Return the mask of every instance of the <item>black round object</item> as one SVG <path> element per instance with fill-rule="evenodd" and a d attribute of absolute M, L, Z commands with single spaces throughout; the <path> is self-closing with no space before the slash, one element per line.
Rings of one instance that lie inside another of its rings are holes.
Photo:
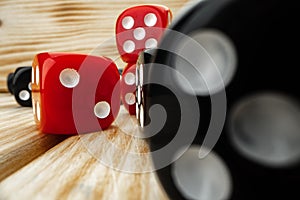
<path fill-rule="evenodd" d="M 9 73 L 7 77 L 7 87 L 10 93 L 13 94 L 14 94 L 13 88 L 14 90 L 13 80 L 16 73 L 20 70 L 24 68 L 27 68 L 25 67 L 18 67 L 15 71 L 14 73 Z"/>
<path fill-rule="evenodd" d="M 32 68 L 30 67 L 24 67 L 17 69 L 14 75 L 13 82 L 13 93 L 17 102 L 22 106 L 26 107 L 30 107 L 32 106 L 31 87 L 31 74 Z"/>
<path fill-rule="evenodd" d="M 223 199 L 288 199 L 299 197 L 298 187 L 300 183 L 300 155 L 298 146 L 300 146 L 300 131 L 297 124 L 300 120 L 299 115 L 299 89 L 296 57 L 298 52 L 293 50 L 299 43 L 299 35 L 295 27 L 299 20 L 298 7 L 296 3 L 273 0 L 260 1 L 256 0 L 209 0 L 199 2 L 179 16 L 170 27 L 171 31 L 166 32 L 155 54 L 155 58 L 150 67 L 144 68 L 144 78 L 146 83 L 143 87 L 144 99 L 145 126 L 151 124 L 149 113 L 152 106 L 159 104 L 163 106 L 167 115 L 166 122 L 157 134 L 149 139 L 150 147 L 153 152 L 165 147 L 176 137 L 183 115 L 180 100 L 192 98 L 193 94 L 188 91 L 174 74 L 162 70 L 158 67 L 163 65 L 179 71 L 186 79 L 194 90 L 200 110 L 200 121 L 191 115 L 190 120 L 198 126 L 196 138 L 192 141 L 194 145 L 201 145 L 205 140 L 207 132 L 210 128 L 213 104 L 211 99 L 219 97 L 223 90 L 218 85 L 213 83 L 216 79 L 209 79 L 206 86 L 212 90 L 207 94 L 198 80 L 197 70 L 193 71 L 189 60 L 178 55 L 176 50 L 182 53 L 188 46 L 182 35 L 174 35 L 174 31 L 186 35 L 207 48 L 207 52 L 216 63 L 220 62 L 219 56 L 228 50 L 229 54 L 225 54 L 225 62 L 231 63 L 219 69 L 225 86 L 227 111 L 224 127 L 219 138 L 210 155 L 218 155 L 209 160 L 220 159 L 229 171 L 230 181 L 230 188 L 229 195 L 219 197 Z M 187 180 L 176 177 L 176 166 L 181 165 L 180 161 L 161 168 L 162 159 L 170 159 L 170 163 L 181 148 L 189 145 L 189 140 L 184 138 L 164 155 L 152 154 L 154 166 L 158 168 L 157 173 L 162 185 L 171 199 L 198 199 L 188 194 L 189 188 L 182 189 L 187 186 L 198 188 L 201 194 L 204 190 L 201 186 L 205 185 L 207 191 L 214 191 L 215 183 L 204 184 L 186 184 Z M 232 45 L 234 50 L 227 49 L 228 45 L 212 47 L 211 43 L 217 40 Z M 200 52 L 190 50 L 191 58 L 197 59 L 197 54 L 201 58 Z M 188 100 L 185 105 L 185 112 L 193 113 L 194 107 L 189 107 Z M 186 169 L 187 175 L 189 171 L 197 170 L 191 163 Z M 151 84 L 153 79 L 162 81 L 163 85 Z M 191 136 L 193 129 L 185 131 L 187 138 Z M 145 134 L 149 134 L 156 130 L 149 128 Z M 236 67 L 228 71 L 227 67 L 231 65 Z M 180 91 L 179 98 L 177 93 L 172 90 Z M 210 199 L 211 195 L 207 195 L 205 199 Z"/>
<path fill-rule="evenodd" d="M 10 93 L 13 94 L 13 86 L 12 82 L 13 84 L 14 73 L 9 73 L 7 77 L 7 87 Z"/>

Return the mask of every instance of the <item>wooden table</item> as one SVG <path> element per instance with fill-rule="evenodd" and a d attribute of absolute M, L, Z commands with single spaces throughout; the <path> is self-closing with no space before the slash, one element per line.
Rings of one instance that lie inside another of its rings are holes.
<path fill-rule="evenodd" d="M 142 150 L 145 154 L 148 150 L 146 142 L 127 135 L 115 124 L 106 131 L 88 134 L 83 136 L 70 136 L 48 135 L 39 133 L 34 122 L 31 108 L 23 108 L 18 106 L 11 95 L 2 93 L 0 95 L 0 163 L 0 199 L 112 199 L 165 199 L 166 197 L 155 177 L 155 173 L 143 173 L 137 174 L 122 172 L 105 166 L 88 151 L 87 146 L 86 141 L 90 141 L 92 143 L 97 139 L 99 143 L 98 147 L 101 151 L 101 156 L 111 156 L 115 163 L 121 167 L 126 157 L 127 152 L 134 152 Z M 113 151 L 96 136 L 102 134 L 116 145 L 123 149 L 123 154 Z M 126 115 L 126 111 L 122 109 L 118 117 L 122 117 Z M 90 140 L 84 140 L 85 144 L 82 143 L 81 137 L 94 138 Z M 132 163 L 133 167 L 136 165 L 143 166 L 136 163 Z"/>

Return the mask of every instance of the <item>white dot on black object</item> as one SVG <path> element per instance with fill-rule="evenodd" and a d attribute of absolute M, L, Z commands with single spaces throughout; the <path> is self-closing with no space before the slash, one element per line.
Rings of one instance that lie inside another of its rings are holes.
<path fill-rule="evenodd" d="M 229 199 L 231 195 L 232 189 L 232 180 L 230 172 L 225 162 L 215 153 L 211 151 L 204 159 L 199 159 L 199 151 L 201 147 L 196 145 L 192 145 L 187 151 L 183 153 L 181 157 L 173 163 L 172 167 L 171 172 L 172 177 L 177 188 L 180 192 L 186 199 L 205 200 L 222 200 Z M 204 149 L 204 151 L 208 151 L 208 149 Z"/>
<path fill-rule="evenodd" d="M 232 108 L 228 122 L 229 138 L 237 151 L 242 155 L 253 161 L 265 166 L 274 167 L 288 167 L 300 162 L 300 136 L 299 132 L 300 128 L 300 105 L 296 100 L 283 94 L 277 94 L 268 92 L 264 92 L 249 96 L 238 101 Z"/>
<path fill-rule="evenodd" d="M 20 90 L 19 97 L 22 101 L 26 101 L 29 100 L 30 97 L 30 93 L 26 90 L 22 90 L 21 92 Z"/>
<path fill-rule="evenodd" d="M 225 33 L 215 29 L 203 29 L 189 34 L 189 37 L 184 37 L 176 44 L 181 47 L 178 50 L 178 55 L 182 55 L 174 57 L 174 66 L 178 71 L 180 76 L 176 75 L 174 76 L 176 80 L 175 83 L 185 92 L 191 94 L 196 94 L 200 96 L 205 96 L 214 94 L 218 92 L 222 92 L 229 85 L 235 74 L 237 65 L 237 56 L 236 49 L 233 42 L 231 40 Z M 182 75 L 185 77 L 189 77 L 189 84 L 184 84 L 185 80 L 181 79 Z M 190 67 L 186 67 L 186 61 L 188 61 Z"/>

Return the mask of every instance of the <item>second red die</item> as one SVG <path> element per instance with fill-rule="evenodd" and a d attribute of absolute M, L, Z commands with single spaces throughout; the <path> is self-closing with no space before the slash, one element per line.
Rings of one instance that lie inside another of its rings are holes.
<path fill-rule="evenodd" d="M 160 5 L 142 5 L 131 7 L 122 12 L 120 16 L 118 17 L 116 25 L 116 35 L 117 47 L 123 61 L 130 63 L 134 63 L 137 61 L 138 55 L 143 50 L 156 47 L 165 29 L 169 24 L 171 20 L 172 16 L 170 9 L 164 6 Z"/>
<path fill-rule="evenodd" d="M 121 97 L 124 107 L 127 109 L 131 116 L 136 114 L 136 90 L 136 75 L 135 77 L 136 71 L 136 64 L 128 64 L 124 69 L 122 74 L 121 87 Z"/>

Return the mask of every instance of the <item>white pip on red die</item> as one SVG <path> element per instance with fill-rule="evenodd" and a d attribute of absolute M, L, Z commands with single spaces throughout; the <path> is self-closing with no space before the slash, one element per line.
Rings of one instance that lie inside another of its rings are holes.
<path fill-rule="evenodd" d="M 73 134 L 91 132 L 103 130 L 109 127 L 117 116 L 120 106 L 120 76 L 117 68 L 114 62 L 107 58 L 80 54 L 58 53 L 42 53 L 35 56 L 32 67 L 32 90 L 33 110 L 36 122 L 41 132 L 45 133 L 60 134 Z"/>
<path fill-rule="evenodd" d="M 136 91 L 136 76 L 135 78 L 136 70 L 136 64 L 128 64 L 124 69 L 122 74 L 121 85 L 121 98 L 124 106 L 128 111 L 130 115 L 135 115 L 136 113 L 136 104 L 135 106 L 136 100 L 136 95 L 135 97 Z"/>
<path fill-rule="evenodd" d="M 157 47 L 157 45 L 165 29 L 169 24 L 171 20 L 172 16 L 170 9 L 164 6 L 160 5 L 141 5 L 137 6 L 131 7 L 121 13 L 117 20 L 116 25 L 116 37 L 117 47 L 123 61 L 127 63 L 136 63 L 138 58 L 138 54 L 142 51 L 149 48 L 153 48 Z"/>

